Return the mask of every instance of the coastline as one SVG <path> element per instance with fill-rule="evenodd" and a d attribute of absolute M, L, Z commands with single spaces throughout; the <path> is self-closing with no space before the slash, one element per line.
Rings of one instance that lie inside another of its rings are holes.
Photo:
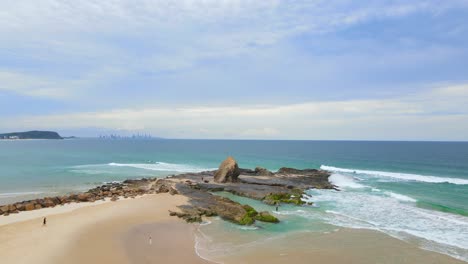
<path fill-rule="evenodd" d="M 131 229 L 146 224 L 153 224 L 168 223 L 175 224 L 166 229 L 169 233 L 181 224 L 189 226 L 181 220 L 168 215 L 168 210 L 177 210 L 177 206 L 187 203 L 187 198 L 181 195 L 157 194 L 159 195 L 146 195 L 138 198 L 121 200 L 114 202 L 103 202 L 99 204 L 85 204 L 66 212 L 61 207 L 51 208 L 45 213 L 44 209 L 36 210 L 37 217 L 21 219 L 0 226 L 0 261 L 5 264 L 12 263 L 101 263 L 135 263 L 128 257 L 132 254 L 126 247 L 125 236 Z M 194 234 L 188 228 L 177 233 L 176 240 L 186 245 L 191 244 L 191 249 L 184 247 L 185 251 L 193 253 L 182 255 L 178 254 L 178 249 L 168 253 L 180 258 L 180 262 L 191 263 L 203 260 L 196 255 L 193 244 L 188 243 Z M 47 227 L 42 226 L 42 213 L 47 216 Z M 162 249 L 155 248 L 151 250 L 160 254 L 169 254 Z M 0 217 L 0 222 L 8 217 Z M 162 237 L 154 237 L 154 242 Z M 18 218 L 25 212 L 18 214 Z"/>
<path fill-rule="evenodd" d="M 274 173 L 258 166 L 253 170 L 239 168 L 233 157 L 228 157 L 217 171 L 205 171 L 197 173 L 185 173 L 162 178 L 129 179 L 122 182 L 107 183 L 82 193 L 42 198 L 20 202 L 0 207 L 0 212 L 5 216 L 0 218 L 0 261 L 7 263 L 146 263 L 283 263 L 287 260 L 297 263 L 307 263 L 311 259 L 329 263 L 433 263 L 454 264 L 467 263 L 447 255 L 466 259 L 465 255 L 458 255 L 451 251 L 446 255 L 421 249 L 416 244 L 403 241 L 383 233 L 364 229 L 351 229 L 336 227 L 336 231 L 312 231 L 313 227 L 291 232 L 286 226 L 288 219 L 271 215 L 274 205 L 287 204 L 294 207 L 303 206 L 304 210 L 313 205 L 306 191 L 312 189 L 338 191 L 329 179 L 330 172 L 314 169 L 298 169 L 283 167 Z M 246 230 L 259 230 L 240 233 L 213 224 L 219 219 L 230 222 Z M 283 222 L 268 232 L 262 232 L 262 224 L 274 225 Z M 236 197 L 225 197 L 214 193 L 224 192 Z M 47 226 L 42 225 L 42 217 L 47 217 Z"/>
<path fill-rule="evenodd" d="M 205 256 L 212 255 L 208 258 L 217 263 L 231 264 L 240 263 L 318 263 L 339 264 L 343 263 L 370 264 L 378 263 L 387 264 L 410 264 L 417 263 L 440 264 L 462 264 L 466 262 L 435 252 L 425 250 L 411 244 L 389 236 L 381 232 L 370 230 L 342 228 L 337 227 L 335 232 L 296 232 L 260 240 L 240 245 L 235 243 L 236 237 L 229 237 L 230 242 L 225 241 L 222 247 L 216 245 L 209 252 L 205 252 Z M 207 237 L 202 232 L 198 237 Z"/>
<path fill-rule="evenodd" d="M 293 233 L 266 240 L 251 246 L 245 250 L 240 250 L 218 256 L 211 256 L 199 248 L 200 226 L 186 223 L 180 219 L 170 216 L 168 210 L 177 210 L 177 206 L 188 203 L 188 198 L 182 195 L 172 195 L 164 193 L 140 196 L 134 199 L 130 198 L 113 202 L 107 201 L 73 204 L 21 213 L 0 218 L 4 220 L 10 217 L 15 218 L 8 223 L 0 220 L 0 259 L 2 263 L 77 263 L 213 263 L 282 263 L 286 260 L 296 263 L 309 263 L 311 259 L 321 262 L 334 263 L 376 263 L 437 263 L 456 264 L 467 263 L 448 256 L 433 252 L 427 251 L 379 232 L 366 230 L 340 228 L 337 232 L 315 233 L 311 232 Z M 47 227 L 42 227 L 42 216 L 47 216 L 48 222 Z M 224 246 L 229 245 L 229 241 L 224 241 Z M 149 244 L 149 236 L 153 238 Z M 231 234 L 234 240 L 236 234 Z"/>

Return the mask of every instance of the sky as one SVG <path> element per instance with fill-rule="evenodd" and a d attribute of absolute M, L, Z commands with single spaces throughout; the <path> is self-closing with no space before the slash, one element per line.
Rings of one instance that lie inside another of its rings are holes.
<path fill-rule="evenodd" d="M 379 140 L 435 140 L 468 141 L 468 0 L 369 1 L 327 0 L 198 0 L 157 1 L 139 0 L 60 1 L 56 0 L 17 0 L 0 2 L 0 132 L 35 130 L 55 130 L 65 136 L 71 135 L 88 137 L 111 133 L 124 135 L 143 133 L 166 138 L 243 139 Z"/>

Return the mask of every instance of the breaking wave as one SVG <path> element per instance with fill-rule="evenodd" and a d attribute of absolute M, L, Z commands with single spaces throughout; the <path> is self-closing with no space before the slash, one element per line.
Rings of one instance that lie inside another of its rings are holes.
<path fill-rule="evenodd" d="M 468 185 L 468 179 L 452 178 L 447 178 L 443 177 L 422 175 L 414 174 L 380 171 L 364 170 L 341 168 L 331 166 L 321 165 L 321 169 L 333 172 L 350 173 L 354 173 L 367 175 L 377 177 L 384 177 L 402 180 L 409 181 L 414 181 L 430 183 L 448 183 L 460 185 Z"/>
<path fill-rule="evenodd" d="M 369 186 L 366 186 L 356 182 L 356 181 L 353 177 L 337 173 L 333 173 L 329 178 L 329 181 L 333 184 L 341 188 L 364 188 Z"/>
<path fill-rule="evenodd" d="M 44 193 L 42 192 L 37 192 L 31 191 L 33 192 L 14 192 L 4 193 L 0 193 L 0 198 L 17 197 L 31 195 L 38 195 Z"/>
<path fill-rule="evenodd" d="M 450 255 L 463 260 L 468 261 L 468 218 L 462 216 L 429 210 L 417 207 L 413 198 L 392 192 L 381 192 L 344 191 L 338 192 L 334 191 L 310 190 L 312 197 L 309 201 L 316 203 L 325 208 L 326 215 L 319 215 L 322 219 L 331 224 L 351 228 L 360 228 L 378 230 L 403 240 L 419 238 L 419 245 L 426 249 Z M 318 213 L 304 211 L 294 213 L 312 219 L 317 217 Z"/>
<path fill-rule="evenodd" d="M 106 164 L 110 166 L 125 167 L 129 167 L 148 170 L 159 171 L 183 172 L 200 172 L 210 170 L 214 170 L 217 168 L 201 168 L 197 166 L 194 166 L 186 164 L 178 164 L 161 162 L 151 163 L 117 163 L 111 162 L 113 163 Z"/>

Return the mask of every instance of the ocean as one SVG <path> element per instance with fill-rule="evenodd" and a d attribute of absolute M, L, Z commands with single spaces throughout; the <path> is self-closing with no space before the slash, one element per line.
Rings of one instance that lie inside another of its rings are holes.
<path fill-rule="evenodd" d="M 330 179 L 342 191 L 320 190 L 308 190 L 308 200 L 314 202 L 315 207 L 298 207 L 283 205 L 277 213 L 270 207 L 254 200 L 221 193 L 241 202 L 250 204 L 259 210 L 270 210 L 283 221 L 279 224 L 261 224 L 256 227 L 239 227 L 215 218 L 201 226 L 197 249 L 205 255 L 230 254 L 219 247 L 241 250 L 263 240 L 293 232 L 331 232 L 341 227 L 377 230 L 425 249 L 435 251 L 468 261 L 468 142 L 385 142 L 363 141 L 266 141 L 244 140 L 123 140 L 73 139 L 69 140 L 30 140 L 0 141 L 0 204 L 38 197 L 85 190 L 105 182 L 120 181 L 128 178 L 159 177 L 185 172 L 193 172 L 215 169 L 225 157 L 232 155 L 243 168 L 264 167 L 274 171 L 284 166 L 299 168 L 322 168 L 332 172 Z M 238 234 L 236 241 L 227 240 L 228 234 L 234 231 Z"/>

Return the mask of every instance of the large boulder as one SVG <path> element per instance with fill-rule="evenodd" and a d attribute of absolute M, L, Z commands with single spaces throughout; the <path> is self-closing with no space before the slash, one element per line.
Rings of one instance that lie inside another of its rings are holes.
<path fill-rule="evenodd" d="M 264 168 L 260 167 L 256 167 L 254 171 L 256 176 L 272 176 L 275 174 L 270 171 Z"/>
<path fill-rule="evenodd" d="M 76 199 L 81 202 L 94 202 L 94 196 L 92 194 L 88 193 L 81 193 L 77 195 Z"/>
<path fill-rule="evenodd" d="M 216 172 L 214 176 L 214 181 L 220 183 L 233 182 L 237 182 L 240 171 L 237 163 L 233 157 L 228 157 L 227 159 L 223 161 Z"/>
<path fill-rule="evenodd" d="M 25 211 L 30 211 L 35 209 L 35 205 L 34 202 L 28 202 L 30 203 L 26 203 L 25 206 Z"/>
<path fill-rule="evenodd" d="M 3 213 L 8 213 L 9 211 L 9 206 L 7 205 L 3 206 L 1 206 L 0 209 L 0 215 L 5 214 Z"/>

